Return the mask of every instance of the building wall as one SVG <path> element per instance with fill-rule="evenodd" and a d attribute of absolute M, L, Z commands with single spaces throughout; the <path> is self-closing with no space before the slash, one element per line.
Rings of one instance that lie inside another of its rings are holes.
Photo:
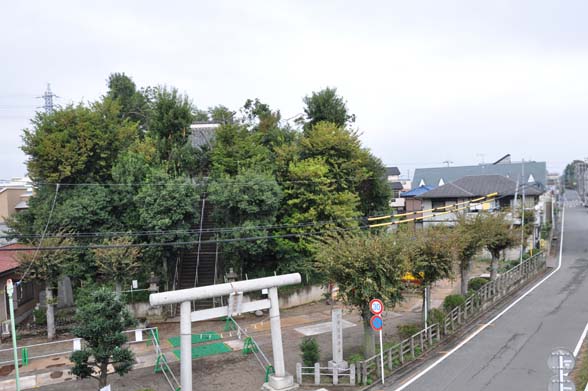
<path fill-rule="evenodd" d="M 0 222 L 4 221 L 10 216 L 15 213 L 15 207 L 21 200 L 21 195 L 26 191 L 26 187 L 20 188 L 7 188 L 0 192 Z"/>

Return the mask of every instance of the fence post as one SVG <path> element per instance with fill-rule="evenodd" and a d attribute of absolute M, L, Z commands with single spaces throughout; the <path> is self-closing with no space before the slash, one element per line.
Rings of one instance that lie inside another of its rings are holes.
<path fill-rule="evenodd" d="M 388 367 L 391 371 L 393 368 L 393 361 L 392 357 L 393 349 L 390 349 L 388 352 L 387 357 L 388 355 Z"/>
<path fill-rule="evenodd" d="M 419 338 L 420 342 L 421 352 L 424 352 L 425 349 L 424 344 L 424 338 L 422 330 L 419 334 Z"/>
<path fill-rule="evenodd" d="M 403 345 L 404 341 L 401 341 L 399 345 L 399 360 L 402 366 L 404 363 L 404 354 L 403 349 L 404 351 Z"/>
<path fill-rule="evenodd" d="M 339 375 L 338 372 L 338 368 L 335 364 L 332 369 L 332 381 L 333 385 L 338 385 L 338 379 Z"/>
<path fill-rule="evenodd" d="M 414 360 L 415 357 L 415 352 L 414 336 L 411 336 L 410 341 L 410 343 L 411 355 Z"/>
<path fill-rule="evenodd" d="M 356 371 L 355 364 L 351 364 L 350 367 L 350 385 L 353 386 L 355 385 L 356 375 Z"/>
<path fill-rule="evenodd" d="M 315 363 L 314 368 L 314 381 L 315 385 L 319 385 L 320 383 L 320 363 Z"/>
<path fill-rule="evenodd" d="M 427 334 L 430 348 L 433 344 L 433 327 L 435 327 L 435 325 L 428 329 L 428 333 Z M 438 323 L 437 326 L 438 328 Z"/>
<path fill-rule="evenodd" d="M 363 384 L 367 384 L 368 379 L 367 368 L 367 363 L 368 362 L 364 361 L 362 363 L 362 382 Z"/>
<path fill-rule="evenodd" d="M 297 382 L 298 384 L 302 384 L 302 364 L 300 363 L 296 363 L 296 374 Z"/>

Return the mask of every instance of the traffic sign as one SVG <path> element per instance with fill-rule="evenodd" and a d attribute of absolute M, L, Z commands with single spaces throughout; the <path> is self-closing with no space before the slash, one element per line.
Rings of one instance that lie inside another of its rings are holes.
<path fill-rule="evenodd" d="M 376 331 L 381 331 L 383 327 L 383 320 L 381 316 L 379 315 L 373 315 L 370 320 L 370 324 L 373 330 Z"/>
<path fill-rule="evenodd" d="M 566 349 L 560 348 L 550 353 L 547 362 L 548 367 L 555 372 L 562 370 L 569 372 L 575 367 L 575 358 L 572 352 Z"/>
<path fill-rule="evenodd" d="M 374 315 L 379 315 L 384 311 L 384 307 L 383 302 L 379 299 L 372 299 L 369 304 L 370 310 Z"/>

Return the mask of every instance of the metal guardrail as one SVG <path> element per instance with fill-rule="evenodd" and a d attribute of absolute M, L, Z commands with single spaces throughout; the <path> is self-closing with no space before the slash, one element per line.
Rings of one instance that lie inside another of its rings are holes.
<path fill-rule="evenodd" d="M 382 370 L 389 370 L 388 374 L 416 358 L 426 351 L 432 348 L 445 337 L 451 335 L 457 331 L 470 320 L 488 310 L 500 300 L 519 288 L 521 284 L 527 281 L 545 267 L 545 257 L 543 253 L 538 253 L 499 276 L 494 280 L 485 284 L 477 291 L 468 297 L 465 302 L 448 313 L 441 324 L 434 324 L 384 351 L 387 361 Z M 381 379 L 382 369 L 380 363 L 380 355 L 378 354 L 357 363 L 357 383 L 367 384 L 370 378 Z"/>
<path fill-rule="evenodd" d="M 18 361 L 24 365 L 28 365 L 32 359 L 36 359 L 68 355 L 83 348 L 84 340 L 80 338 L 74 338 L 72 339 L 62 340 L 30 345 L 21 346 L 17 347 L 19 355 Z M 126 334 L 134 335 L 134 339 L 130 338 L 126 343 L 130 345 L 147 341 L 143 337 L 143 333 L 158 333 L 158 328 L 145 328 L 141 329 L 129 330 L 123 332 Z M 0 349 L 0 360 L 4 357 L 12 357 L 13 348 Z M 14 364 L 14 358 L 8 360 L 0 361 L 0 365 L 10 364 Z M 46 353 L 49 347 L 51 347 L 50 353 Z"/>

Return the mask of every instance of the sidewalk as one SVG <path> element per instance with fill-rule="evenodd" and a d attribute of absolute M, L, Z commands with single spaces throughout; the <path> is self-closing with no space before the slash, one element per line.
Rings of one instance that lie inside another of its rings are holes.
<path fill-rule="evenodd" d="M 193 361 L 194 384 L 198 384 L 198 390 L 207 391 L 226 389 L 259 390 L 265 376 L 265 371 L 254 357 L 242 355 L 243 341 L 238 340 L 235 331 L 224 332 L 225 320 L 217 320 L 194 323 L 192 329 L 193 334 L 214 331 L 222 337 L 214 343 L 222 342 L 229 346 L 233 352 L 200 358 Z M 331 307 L 323 302 L 319 302 L 281 311 L 283 339 L 286 368 L 289 373 L 294 374 L 296 363 L 301 361 L 299 345 L 304 335 L 313 335 L 320 345 L 322 362 L 330 359 L 331 341 L 330 327 Z M 67 354 L 62 356 L 32 360 L 28 367 L 21 367 L 21 388 L 39 388 L 45 391 L 69 390 L 82 391 L 96 390 L 96 381 L 92 379 L 77 382 L 69 372 L 70 365 Z M 114 390 L 129 390 L 133 391 L 149 388 L 156 390 L 171 390 L 161 373 L 154 373 L 155 355 L 153 345 L 144 342 L 131 345 L 138 362 L 132 372 L 122 377 L 113 375 L 109 378 Z M 421 295 L 409 295 L 401 305 L 384 313 L 384 338 L 389 339 L 396 337 L 398 325 L 417 322 L 421 319 Z M 265 355 L 273 362 L 268 314 L 261 317 L 249 315 L 236 319 L 239 325 L 254 338 Z M 344 340 L 344 354 L 346 358 L 361 351 L 363 328 L 358 312 L 351 310 L 344 310 L 345 327 L 343 332 Z M 179 335 L 179 322 L 170 321 L 154 325 L 159 328 L 160 344 L 175 374 L 179 379 L 179 362 L 168 339 Z M 432 290 L 433 307 L 440 305 L 446 295 L 456 292 L 459 288 L 458 281 L 441 281 Z M 0 391 L 15 390 L 13 366 L 0 367 Z M 45 341 L 38 337 L 19 341 L 19 346 Z M 308 390 L 315 390 L 321 387 L 312 387 Z M 4 349 L 8 344 L 1 344 Z M 61 336 L 66 339 L 72 336 Z"/>

